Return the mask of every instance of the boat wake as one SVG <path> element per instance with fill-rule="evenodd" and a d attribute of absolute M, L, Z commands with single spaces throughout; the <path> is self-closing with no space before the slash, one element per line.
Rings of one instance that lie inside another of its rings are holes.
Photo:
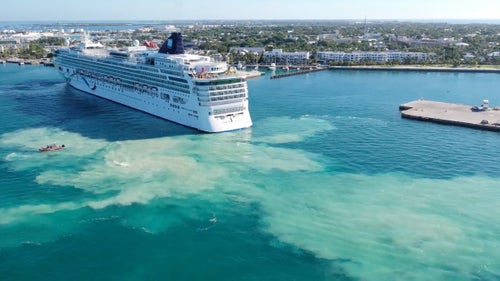
<path fill-rule="evenodd" d="M 214 213 L 213 215 L 212 213 L 212 218 L 209 219 L 208 222 L 209 220 L 209 225 L 207 225 L 203 227 L 198 228 L 197 231 L 205 231 L 209 230 L 214 227 L 217 222 L 217 218 Z"/>
<path fill-rule="evenodd" d="M 126 167 L 130 166 L 130 164 L 126 162 L 122 162 L 114 160 L 113 159 L 113 163 L 117 166 Z"/>
<path fill-rule="evenodd" d="M 13 152 L 5 156 L 5 161 L 14 161 L 18 160 L 25 159 L 29 158 L 29 155 L 16 153 L 17 152 Z"/>

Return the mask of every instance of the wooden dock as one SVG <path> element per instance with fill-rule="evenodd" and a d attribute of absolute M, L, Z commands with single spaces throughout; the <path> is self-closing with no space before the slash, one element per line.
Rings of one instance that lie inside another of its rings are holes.
<path fill-rule="evenodd" d="M 400 105 L 399 109 L 403 118 L 432 122 L 441 124 L 461 126 L 478 129 L 494 131 L 500 131 L 500 108 L 495 107 L 480 111 L 472 111 L 472 106 L 468 105 L 457 104 L 425 100 L 418 100 Z"/>

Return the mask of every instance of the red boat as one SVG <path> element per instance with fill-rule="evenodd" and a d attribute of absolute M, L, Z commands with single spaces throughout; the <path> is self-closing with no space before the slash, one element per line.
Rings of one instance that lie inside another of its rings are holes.
<path fill-rule="evenodd" d="M 64 144 L 60 146 L 58 146 L 54 144 L 50 145 L 48 145 L 45 147 L 39 148 L 39 151 L 42 152 L 55 151 L 60 150 L 66 147 L 65 146 Z"/>

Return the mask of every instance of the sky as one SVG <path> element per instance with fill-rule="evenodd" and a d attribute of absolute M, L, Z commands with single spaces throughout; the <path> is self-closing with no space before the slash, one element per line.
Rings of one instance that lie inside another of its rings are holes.
<path fill-rule="evenodd" d="M 180 20 L 247 19 L 251 20 L 268 19 L 274 20 L 293 19 L 324 19 L 328 20 L 349 19 L 398 20 L 472 19 L 483 20 L 500 20 L 500 0 L 494 0 L 245 0 L 116 0 L 24 0 L 20 1 L 12 0 L 2 1 L 2 11 L 0 15 L 0 21 L 38 21 L 113 20 L 159 20 L 163 21 Z"/>

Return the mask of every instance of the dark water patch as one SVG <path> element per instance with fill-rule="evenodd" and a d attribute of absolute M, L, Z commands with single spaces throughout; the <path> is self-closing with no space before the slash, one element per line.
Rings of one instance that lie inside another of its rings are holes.
<path fill-rule="evenodd" d="M 3 164 L 0 167 L 0 172 L 3 176 L 0 180 L 0 208 L 10 208 L 18 206 L 25 206 L 29 205 L 34 206 L 42 204 L 55 204 L 75 200 L 80 200 L 88 195 L 81 190 L 69 185 L 67 186 L 62 186 L 40 185 L 36 179 L 43 170 L 44 169 L 34 169 L 26 171 L 16 171 Z"/>
<path fill-rule="evenodd" d="M 61 86 L 65 85 L 65 83 L 60 81 L 50 80 L 29 80 L 16 84 L 12 84 L 7 87 L 5 86 L 4 85 L 2 90 L 19 91 L 25 93 L 37 95 L 40 92 L 36 92 L 41 90 L 42 92 L 48 90 L 46 89 L 50 87 Z"/>
<path fill-rule="evenodd" d="M 84 228 L 77 233 L 61 236 L 57 241 L 46 243 L 33 243 L 0 252 L 0 275 L 8 278 L 4 280 L 34 280 L 43 271 L 44 279 L 57 280 L 61 279 L 82 280 L 148 280 L 152 279 L 193 280 L 352 280 L 339 269 L 332 266 L 330 261 L 318 259 L 308 253 L 298 250 L 291 251 L 287 246 L 272 246 L 272 237 L 256 231 L 257 217 L 240 212 L 221 213 L 219 208 L 211 204 L 210 208 L 219 214 L 217 225 L 205 231 L 200 231 L 199 227 L 209 221 L 195 219 L 196 215 L 203 216 L 203 212 L 194 208 L 195 215 L 191 215 L 191 219 L 183 218 L 181 224 L 170 228 L 161 233 L 151 234 L 139 228 L 122 227 L 121 220 L 125 219 L 119 213 L 123 211 L 144 212 L 148 215 L 149 210 L 139 206 L 135 206 L 96 211 L 93 215 L 100 218 L 116 218 L 84 221 Z M 175 210 L 166 206 L 162 208 L 157 206 L 157 212 L 165 209 L 164 217 L 176 216 Z M 211 216 L 210 212 L 205 212 L 206 219 Z M 60 260 L 65 261 L 62 267 Z"/>
<path fill-rule="evenodd" d="M 80 134 L 87 137 L 97 139 L 104 139 L 111 141 L 141 139 L 199 133 L 198 131 L 176 124 L 110 101 L 84 93 L 65 84 L 61 86 L 58 84 L 50 90 L 30 95 L 19 95 L 16 100 L 25 115 L 31 115 L 44 118 L 36 126 L 44 126 L 55 127 Z"/>

